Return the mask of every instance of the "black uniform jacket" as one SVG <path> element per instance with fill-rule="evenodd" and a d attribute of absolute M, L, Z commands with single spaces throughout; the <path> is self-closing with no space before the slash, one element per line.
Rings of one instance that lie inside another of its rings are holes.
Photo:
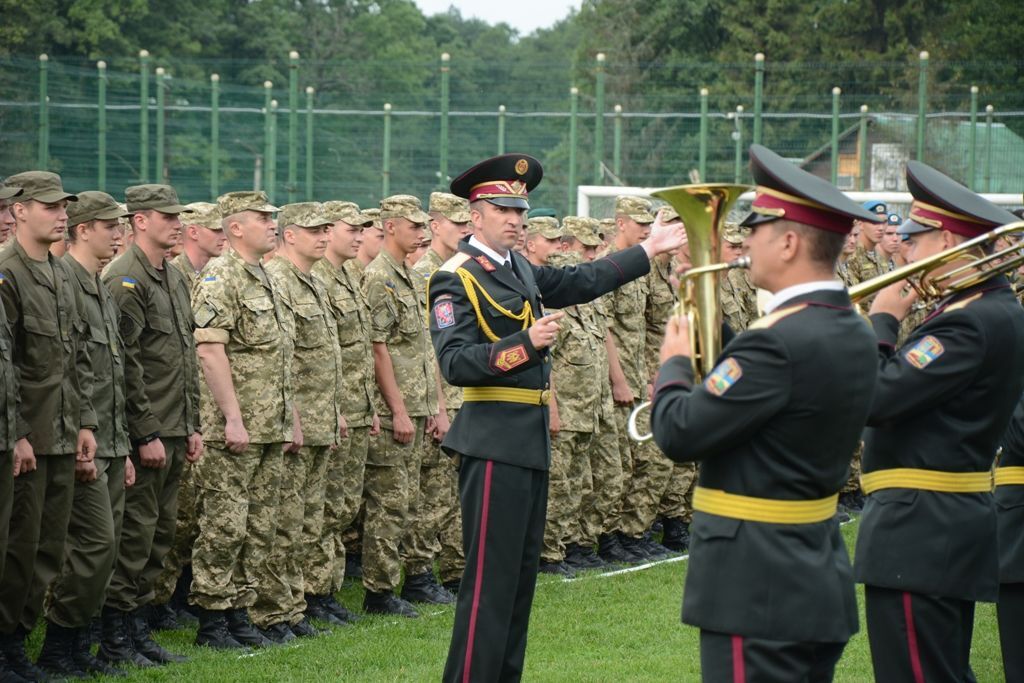
<path fill-rule="evenodd" d="M 1024 485 L 1018 484 L 996 486 L 995 497 L 997 509 L 1000 578 L 1000 583 L 1024 583 Z M 999 465 L 1005 467 L 1024 467 L 1024 400 L 1018 403 L 1003 441 L 1003 451 Z"/>
<path fill-rule="evenodd" d="M 1024 387 L 1024 311 L 1001 276 L 966 290 L 941 304 L 909 337 L 900 349 L 895 348 L 899 324 L 890 314 L 880 314 L 870 317 L 878 338 L 878 387 L 865 434 L 863 473 L 894 468 L 918 468 L 951 472 L 986 472 L 991 468 L 996 451 Z M 858 582 L 881 587 L 964 600 L 994 601 L 997 596 L 997 555 L 995 506 L 992 493 L 946 493 L 891 487 L 870 494 L 862 517 L 857 541 L 855 575 Z"/>
<path fill-rule="evenodd" d="M 522 256 L 512 251 L 516 274 L 463 241 L 457 254 L 433 274 L 429 282 L 428 313 L 432 338 L 442 376 L 451 385 L 465 387 L 510 387 L 540 390 L 549 388 L 550 356 L 533 348 L 522 322 L 508 317 L 478 291 L 474 292 L 487 325 L 499 341 L 492 341 L 483 330 L 458 270 L 473 276 L 493 302 L 513 315 L 520 314 L 528 301 L 537 319 L 543 316 L 543 304 L 558 309 L 591 300 L 649 272 L 650 264 L 645 252 L 639 245 L 587 264 L 562 268 L 533 266 Z M 520 403 L 467 401 L 460 409 L 444 441 L 443 448 L 451 454 L 488 459 L 532 469 L 545 470 L 549 467 L 548 407 Z"/>
<path fill-rule="evenodd" d="M 657 378 L 652 418 L 654 438 L 667 456 L 678 462 L 701 460 L 699 486 L 741 495 L 780 500 L 816 500 L 838 493 L 848 477 L 848 468 L 870 406 L 875 382 L 875 339 L 862 318 L 853 311 L 846 291 L 820 290 L 793 298 L 729 342 L 705 382 L 694 387 L 690 359 L 679 355 L 665 363 Z M 835 520 L 789 525 L 748 521 L 695 511 L 691 528 L 691 550 L 683 603 L 683 621 L 711 631 L 784 641 L 845 642 L 857 629 L 857 607 L 848 555 Z"/>

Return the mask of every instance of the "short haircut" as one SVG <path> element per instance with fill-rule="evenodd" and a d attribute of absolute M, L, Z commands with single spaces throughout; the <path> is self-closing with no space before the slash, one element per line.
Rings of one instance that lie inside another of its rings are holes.
<path fill-rule="evenodd" d="M 833 270 L 843 249 L 847 236 L 846 234 L 816 228 L 791 221 L 783 220 L 771 222 L 772 227 L 778 232 L 790 230 L 797 232 L 806 243 L 810 259 L 819 265 Z"/>

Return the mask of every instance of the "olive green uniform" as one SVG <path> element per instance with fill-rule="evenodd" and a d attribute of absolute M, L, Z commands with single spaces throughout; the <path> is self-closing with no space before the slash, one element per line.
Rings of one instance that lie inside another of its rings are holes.
<path fill-rule="evenodd" d="M 0 305 L 0 576 L 3 578 L 14 490 L 13 463 L 13 449 L 17 437 L 18 391 L 16 381 L 16 373 L 13 363 L 13 337 L 4 308 Z"/>

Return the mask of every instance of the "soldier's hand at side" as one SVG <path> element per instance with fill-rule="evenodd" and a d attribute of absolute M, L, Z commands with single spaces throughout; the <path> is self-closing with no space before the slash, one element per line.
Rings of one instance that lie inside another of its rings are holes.
<path fill-rule="evenodd" d="M 347 421 L 343 415 L 339 415 L 339 440 L 344 439 L 349 437 L 349 433 L 347 425 Z"/>
<path fill-rule="evenodd" d="M 240 418 L 233 420 L 227 420 L 225 426 L 225 442 L 228 450 L 233 453 L 241 453 L 249 446 L 249 436 Z"/>
<path fill-rule="evenodd" d="M 164 467 L 166 460 L 166 455 L 164 446 L 161 440 L 158 438 L 146 444 L 139 445 L 138 450 L 141 465 L 146 468 L 159 469 Z"/>
<path fill-rule="evenodd" d="M 918 298 L 916 291 L 911 288 L 909 293 L 904 292 L 905 286 L 904 281 L 899 281 L 884 288 L 878 292 L 870 308 L 869 315 L 881 313 L 887 313 L 894 316 L 897 320 L 902 321 L 908 314 L 913 304 Z"/>
<path fill-rule="evenodd" d="M 678 355 L 691 356 L 688 321 L 684 316 L 672 316 L 666 326 L 666 331 L 659 355 L 661 363 L 665 363 L 668 359 Z"/>
<path fill-rule="evenodd" d="M 194 463 L 200 459 L 204 449 L 204 445 L 201 433 L 195 432 L 188 437 L 186 456 L 186 460 L 190 463 Z"/>
<path fill-rule="evenodd" d="M 393 437 L 395 441 L 402 444 L 406 444 L 413 441 L 415 434 L 415 428 L 414 424 L 408 415 L 404 414 L 397 414 L 393 416 Z"/>
<path fill-rule="evenodd" d="M 80 429 L 78 435 L 76 451 L 76 460 L 79 462 L 88 462 L 93 460 L 97 446 L 94 433 L 89 429 Z"/>
<path fill-rule="evenodd" d="M 652 258 L 658 254 L 676 250 L 688 243 L 683 223 L 678 220 L 668 223 L 662 223 L 662 212 L 659 211 L 647 239 L 642 242 L 640 246 L 644 248 L 648 258 Z"/>
<path fill-rule="evenodd" d="M 304 442 L 300 419 L 299 421 L 297 412 L 293 422 L 293 432 L 291 442 L 287 443 L 284 449 L 286 453 L 297 454 L 302 447 Z"/>
<path fill-rule="evenodd" d="M 97 469 L 94 461 L 88 461 L 84 462 L 76 461 L 75 466 L 75 477 L 76 481 L 86 483 L 94 481 L 97 479 Z"/>
<path fill-rule="evenodd" d="M 531 343 L 535 349 L 539 350 L 550 346 L 557 337 L 559 329 L 558 321 L 564 316 L 564 312 L 559 311 L 548 315 L 547 315 L 535 321 L 533 325 L 529 328 L 528 334 Z"/>
<path fill-rule="evenodd" d="M 34 450 L 27 438 L 22 438 L 15 443 L 14 450 L 14 476 L 16 477 L 23 473 L 34 471 L 37 467 L 36 459 L 34 455 Z"/>
<path fill-rule="evenodd" d="M 626 383 L 612 381 L 612 395 L 614 403 L 621 406 L 632 405 L 634 402 L 634 396 L 632 391 Z"/>
<path fill-rule="evenodd" d="M 380 418 L 378 414 L 374 413 L 372 417 L 370 430 L 369 431 L 369 436 L 376 436 L 380 434 L 381 430 L 381 425 Z"/>
<path fill-rule="evenodd" d="M 130 457 L 125 457 L 124 483 L 125 487 L 129 488 L 135 484 L 136 478 L 136 472 L 134 464 Z"/>
<path fill-rule="evenodd" d="M 549 431 L 552 436 L 556 435 L 560 432 L 561 426 L 557 402 L 553 396 L 549 405 Z"/>
<path fill-rule="evenodd" d="M 450 423 L 446 411 L 440 411 L 434 419 L 434 427 L 433 438 L 439 443 L 444 439 L 450 428 Z"/>

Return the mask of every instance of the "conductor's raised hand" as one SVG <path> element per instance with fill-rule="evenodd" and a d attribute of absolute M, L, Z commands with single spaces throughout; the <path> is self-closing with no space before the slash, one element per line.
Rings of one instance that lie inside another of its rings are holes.
<path fill-rule="evenodd" d="M 683 222 L 677 219 L 671 222 L 663 222 L 663 212 L 659 211 L 653 224 L 649 236 L 641 244 L 650 259 L 659 254 L 673 251 L 687 244 L 687 238 Z"/>
<path fill-rule="evenodd" d="M 558 311 L 538 319 L 529 329 L 528 334 L 532 345 L 537 350 L 548 347 L 552 344 L 557 337 L 558 332 L 560 328 L 558 321 L 564 316 L 564 312 Z"/>

